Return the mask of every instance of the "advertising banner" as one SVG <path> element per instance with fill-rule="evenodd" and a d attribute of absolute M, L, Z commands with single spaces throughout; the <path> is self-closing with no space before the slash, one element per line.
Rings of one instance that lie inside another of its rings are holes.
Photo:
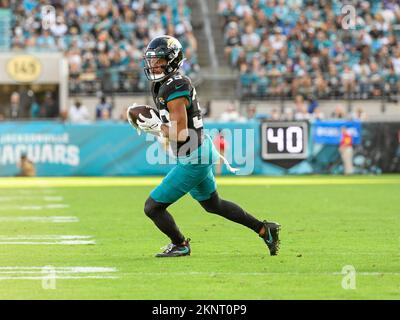
<path fill-rule="evenodd" d="M 313 123 L 313 142 L 316 143 L 334 145 L 339 145 L 342 133 L 340 128 L 345 127 L 352 137 L 353 139 L 353 145 L 357 145 L 361 143 L 361 122 L 355 121 L 317 121 Z"/>

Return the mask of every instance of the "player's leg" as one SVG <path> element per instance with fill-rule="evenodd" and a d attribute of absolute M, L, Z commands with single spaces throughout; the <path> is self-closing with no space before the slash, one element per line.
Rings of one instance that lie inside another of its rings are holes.
<path fill-rule="evenodd" d="M 264 240 L 268 247 L 271 255 L 277 255 L 279 248 L 279 237 L 280 225 L 274 222 L 260 221 L 244 210 L 238 205 L 232 202 L 220 198 L 216 189 L 215 178 L 211 169 L 207 176 L 199 185 L 192 189 L 190 193 L 194 199 L 196 199 L 207 212 L 219 215 L 229 220 L 240 224 L 249 228 L 258 234 Z"/>
<path fill-rule="evenodd" d="M 147 216 L 151 219 L 161 232 L 168 236 L 171 240 L 172 244 L 180 245 L 185 242 L 185 238 L 179 229 L 170 213 L 167 211 L 167 207 L 171 204 L 169 203 L 162 203 L 154 200 L 154 199 L 150 197 L 145 201 L 144 211 Z"/>
<path fill-rule="evenodd" d="M 177 166 L 173 168 L 163 180 L 161 184 L 152 191 L 149 198 L 146 201 L 144 210 L 146 215 L 150 218 L 159 229 L 161 231 L 171 239 L 171 243 L 162 254 L 155 255 L 158 257 L 168 257 L 190 255 L 190 251 L 189 240 L 185 240 L 185 236 L 181 233 L 172 216 L 167 210 L 168 206 L 175 202 L 187 193 L 204 178 L 203 174 L 204 171 L 200 167 L 189 170 L 189 167 L 178 164 Z"/>

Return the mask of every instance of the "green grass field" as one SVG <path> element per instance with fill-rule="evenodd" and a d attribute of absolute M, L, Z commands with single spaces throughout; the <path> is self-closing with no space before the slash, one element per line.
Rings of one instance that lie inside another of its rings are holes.
<path fill-rule="evenodd" d="M 218 178 L 219 192 L 222 197 L 236 202 L 258 218 L 277 221 L 282 224 L 280 256 L 271 257 L 261 239 L 250 230 L 204 211 L 188 195 L 172 206 L 170 210 L 184 234 L 192 239 L 192 256 L 169 259 L 157 259 L 152 256 L 169 242 L 143 213 L 143 203 L 160 178 L 78 178 L 30 179 L 0 178 L 0 299 L 400 299 L 400 176 L 338 177 L 322 177 L 242 178 Z M 342 268 L 351 265 L 355 268 L 355 289 L 344 290 Z M 45 265 L 56 269 L 55 284 L 47 271 L 42 269 Z M 54 216 L 71 216 L 72 222 L 54 221 Z M 114 268 L 84 270 L 66 267 Z M 76 244 L 80 241 L 95 241 L 95 244 Z M 78 241 L 74 244 L 56 244 L 63 241 Z"/>

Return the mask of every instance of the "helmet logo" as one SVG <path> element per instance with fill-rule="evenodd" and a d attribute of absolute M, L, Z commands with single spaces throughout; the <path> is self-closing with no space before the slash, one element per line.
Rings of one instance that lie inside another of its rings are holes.
<path fill-rule="evenodd" d="M 172 48 L 177 47 L 176 39 L 171 37 L 171 39 L 170 37 L 167 41 L 167 44 L 168 48 Z"/>

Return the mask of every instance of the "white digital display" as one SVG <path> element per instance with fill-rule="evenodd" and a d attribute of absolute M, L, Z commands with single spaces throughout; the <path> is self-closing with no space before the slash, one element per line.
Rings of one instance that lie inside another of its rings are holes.
<path fill-rule="evenodd" d="M 308 123 L 304 121 L 296 122 L 274 122 L 264 122 L 261 127 L 262 158 L 266 160 L 273 159 L 303 159 L 307 158 L 308 136 Z"/>

